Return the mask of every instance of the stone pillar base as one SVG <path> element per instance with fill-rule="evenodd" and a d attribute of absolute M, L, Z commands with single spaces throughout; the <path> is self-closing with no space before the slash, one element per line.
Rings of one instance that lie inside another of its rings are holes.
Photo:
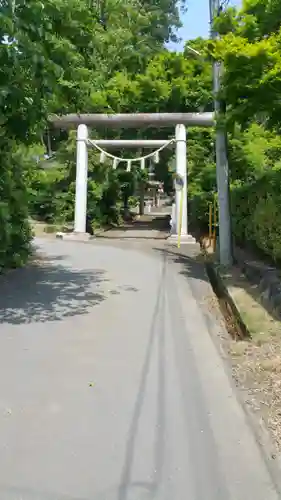
<path fill-rule="evenodd" d="M 181 235 L 180 242 L 181 246 L 183 244 L 190 244 L 194 245 L 198 244 L 196 240 L 192 235 L 188 234 L 183 234 L 185 235 Z M 172 234 L 167 238 L 168 243 L 175 245 L 177 245 L 178 241 L 178 235 L 176 234 Z"/>
<path fill-rule="evenodd" d="M 57 233 L 56 234 L 56 238 L 57 238 L 70 241 L 82 241 L 80 242 L 88 241 L 91 237 L 91 235 L 90 234 L 85 232 L 81 233 L 76 232 L 66 233 L 59 232 Z"/>

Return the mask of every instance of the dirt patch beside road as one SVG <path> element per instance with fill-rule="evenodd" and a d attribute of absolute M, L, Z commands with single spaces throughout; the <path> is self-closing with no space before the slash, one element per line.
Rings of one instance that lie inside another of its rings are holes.
<path fill-rule="evenodd" d="M 236 319 L 233 315 L 226 315 L 218 298 L 216 306 L 220 306 L 223 313 L 229 333 L 229 337 L 220 339 L 225 353 L 230 360 L 234 379 L 236 384 L 242 392 L 243 400 L 258 420 L 269 432 L 273 445 L 271 456 L 275 459 L 281 452 L 281 323 L 262 305 L 259 292 L 256 286 L 249 283 L 242 272 L 237 266 L 227 270 L 217 268 L 217 272 L 229 296 L 234 303 L 242 322 L 246 326 L 249 336 L 242 338 L 239 334 L 235 335 Z"/>
<path fill-rule="evenodd" d="M 260 302 L 258 291 L 237 270 L 226 280 L 227 287 L 235 297 L 235 302 L 239 309 L 241 316 L 249 331 L 251 338 L 246 340 L 238 341 L 232 341 L 229 347 L 229 352 L 231 356 L 234 378 L 241 388 L 247 392 L 247 403 L 255 413 L 259 414 L 269 431 L 280 453 L 281 451 L 281 323 L 272 317 Z"/>

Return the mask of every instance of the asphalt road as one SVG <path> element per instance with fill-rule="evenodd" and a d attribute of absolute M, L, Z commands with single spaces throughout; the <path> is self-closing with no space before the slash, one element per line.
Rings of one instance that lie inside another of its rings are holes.
<path fill-rule="evenodd" d="M 184 268 L 165 252 L 140 250 L 131 246 L 102 242 L 87 244 L 45 239 L 37 242 L 45 256 L 36 266 L 9 274 L 0 280 L 0 500 L 278 500 L 269 472 L 233 389 L 222 360 L 213 342 L 210 330 L 218 328 L 215 318 L 207 318 L 198 299 L 204 295 L 208 286 L 202 273 L 191 259 Z"/>

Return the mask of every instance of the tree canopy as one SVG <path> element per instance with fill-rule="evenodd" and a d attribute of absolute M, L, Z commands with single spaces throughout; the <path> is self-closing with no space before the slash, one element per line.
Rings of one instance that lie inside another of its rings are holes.
<path fill-rule="evenodd" d="M 105 84 L 116 72 L 125 70 L 132 74 L 142 71 L 151 57 L 163 48 L 163 43 L 174 36 L 174 30 L 179 24 L 179 16 L 175 2 L 160 1 L 152 6 L 149 1 L 127 0 L 103 0 L 99 2 L 93 2 L 86 0 L 51 0 L 40 2 L 33 0 L 26 2 L 22 0 L 16 1 L 12 12 L 10 0 L 2 1 L 0 20 L 1 60 L 1 116 L 4 116 L 6 129 L 15 137 L 25 140 L 42 127 L 48 112 L 66 112 L 96 109 L 100 105 L 95 101 L 96 91 L 103 89 Z"/>
<path fill-rule="evenodd" d="M 0 139 L 1 151 L 0 210 L 0 266 L 19 265 L 28 255 L 31 235 L 28 222 L 30 216 L 50 221 L 73 221 L 75 178 L 75 139 L 72 133 L 52 130 L 47 120 L 50 113 L 91 112 L 165 112 L 212 111 L 213 105 L 211 64 L 213 58 L 223 61 L 222 89 L 221 96 L 226 103 L 226 121 L 229 133 L 228 149 L 231 174 L 231 189 L 234 232 L 240 241 L 247 238 L 273 258 L 281 258 L 278 230 L 269 222 L 270 214 L 265 207 L 275 205 L 277 221 L 280 205 L 279 192 L 275 187 L 279 175 L 281 154 L 280 128 L 281 34 L 279 21 L 281 5 L 278 0 L 245 0 L 242 9 L 226 8 L 214 19 L 221 38 L 216 41 L 197 39 L 188 41 L 182 54 L 166 49 L 167 42 L 177 39 L 177 30 L 180 25 L 180 10 L 188 7 L 186 1 L 164 0 L 47 0 L 43 2 L 19 0 L 13 2 L 2 0 L 0 8 Z M 124 207 L 136 201 L 135 197 L 145 178 L 138 168 L 129 173 L 119 168 L 114 172 L 109 164 L 100 164 L 95 152 L 91 152 L 89 166 L 88 209 L 93 226 L 121 222 Z M 205 227 L 207 204 L 216 194 L 216 183 L 213 130 L 190 129 L 188 134 L 189 180 L 189 200 L 192 204 L 191 219 Z M 164 180 L 166 190 L 171 189 L 171 170 L 173 158 L 170 152 L 165 152 L 155 170 L 156 178 Z M 121 130 L 114 136 L 124 138 L 137 137 L 160 138 L 159 129 Z M 41 160 L 47 148 L 56 154 L 49 160 Z M 193 46 L 202 55 L 198 58 L 187 47 Z M 264 233 L 264 219 L 270 235 Z M 99 131 L 92 131 L 95 137 L 99 137 Z M 174 130 L 166 130 L 167 138 Z"/>
<path fill-rule="evenodd" d="M 252 120 L 266 124 L 271 127 L 280 127 L 280 107 L 281 57 L 280 46 L 281 40 L 280 21 L 281 5 L 279 1 L 273 0 L 245 0 L 241 10 L 229 9 L 217 19 L 217 27 L 222 35 L 221 39 L 210 51 L 224 62 L 223 96 L 228 104 L 229 119 L 233 122 L 238 122 L 247 127 Z"/>

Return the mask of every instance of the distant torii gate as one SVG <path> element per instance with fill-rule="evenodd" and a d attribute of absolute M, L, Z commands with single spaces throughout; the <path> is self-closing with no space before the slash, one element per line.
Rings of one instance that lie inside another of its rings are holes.
<path fill-rule="evenodd" d="M 77 127 L 77 146 L 76 179 L 75 211 L 74 232 L 81 237 L 86 234 L 87 190 L 88 162 L 88 145 L 100 146 L 114 148 L 114 147 L 147 148 L 158 147 L 163 148 L 174 142 L 176 151 L 176 174 L 183 179 L 183 193 L 176 190 L 176 218 L 172 238 L 177 238 L 181 226 L 181 243 L 194 243 L 194 238 L 188 232 L 187 195 L 187 179 L 186 126 L 201 127 L 210 127 L 214 125 L 214 113 L 140 113 L 138 114 L 91 114 L 55 116 L 50 118 L 50 122 L 57 128 L 67 129 Z M 175 136 L 174 141 L 128 140 L 89 140 L 87 125 L 94 128 L 131 128 L 152 127 L 159 128 L 175 126 Z M 182 224 L 180 224 L 180 199 L 183 195 Z"/>

